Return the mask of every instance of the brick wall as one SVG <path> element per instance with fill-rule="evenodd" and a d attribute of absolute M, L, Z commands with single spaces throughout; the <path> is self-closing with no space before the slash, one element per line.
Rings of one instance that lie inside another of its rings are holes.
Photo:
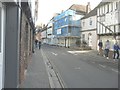
<path fill-rule="evenodd" d="M 20 70 L 19 75 L 20 73 L 19 78 L 20 78 L 19 81 L 20 85 L 25 78 L 25 74 L 24 76 L 25 73 L 24 73 L 27 68 L 28 68 L 28 64 L 31 59 L 32 53 L 32 31 L 29 23 L 24 13 L 22 13 L 21 27 L 20 36 L 20 68 L 19 72 Z"/>

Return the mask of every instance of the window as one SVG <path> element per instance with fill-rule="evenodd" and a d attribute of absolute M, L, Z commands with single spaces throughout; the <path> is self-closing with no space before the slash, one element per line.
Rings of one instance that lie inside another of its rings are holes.
<path fill-rule="evenodd" d="M 83 28 L 85 26 L 85 22 L 83 20 Z"/>
<path fill-rule="evenodd" d="M 100 14 L 100 11 L 98 7 L 97 12 L 97 16 L 101 15 Z"/>
<path fill-rule="evenodd" d="M 107 6 L 107 14 L 109 11 L 109 3 Z"/>
<path fill-rule="evenodd" d="M 119 25 L 116 25 L 115 27 L 116 31 L 114 32 L 118 33 L 119 31 Z"/>
<path fill-rule="evenodd" d="M 103 14 L 105 14 L 105 6 L 103 6 Z"/>
<path fill-rule="evenodd" d="M 102 5 L 101 10 L 101 15 L 103 15 L 104 11 L 104 7 Z"/>
<path fill-rule="evenodd" d="M 111 13 L 113 10 L 113 3 L 111 3 Z"/>
<path fill-rule="evenodd" d="M 85 34 L 82 34 L 82 37 L 84 41 L 85 39 Z"/>
<path fill-rule="evenodd" d="M 115 10 L 119 9 L 118 8 L 118 4 L 120 3 L 116 2 L 115 5 Z"/>
<path fill-rule="evenodd" d="M 68 33 L 71 33 L 72 27 L 69 26 L 68 29 Z M 74 30 L 74 27 L 73 28 Z"/>
<path fill-rule="evenodd" d="M 108 7 L 109 6 L 105 5 L 105 13 L 108 13 Z"/>
<path fill-rule="evenodd" d="M 89 26 L 90 25 L 92 25 L 92 19 L 90 18 Z"/>

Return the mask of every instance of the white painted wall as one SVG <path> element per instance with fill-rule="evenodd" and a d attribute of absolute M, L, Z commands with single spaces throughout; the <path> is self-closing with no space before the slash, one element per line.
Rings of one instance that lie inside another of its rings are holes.
<path fill-rule="evenodd" d="M 116 30 L 116 32 L 120 32 L 120 26 L 117 24 L 120 24 L 120 17 L 119 19 L 120 13 L 120 0 L 115 1 L 113 0 L 113 2 L 111 2 L 102 6 L 97 9 L 97 16 L 98 16 L 97 20 L 104 24 L 105 26 L 109 26 L 111 30 L 112 29 L 114 32 L 114 26 Z M 98 22 L 97 26 L 97 30 L 98 34 L 113 33 L 108 30 L 105 31 L 105 27 L 104 27 L 100 24 Z M 108 10 L 108 5 L 109 7 L 109 13 Z M 117 2 L 118 6 L 116 6 L 116 4 Z M 104 16 L 101 16 L 102 15 Z"/>
<path fill-rule="evenodd" d="M 97 36 L 96 31 L 88 31 L 80 33 L 85 35 L 85 40 L 89 45 L 89 39 L 88 41 L 89 35 L 88 37 L 89 33 L 93 34 L 91 36 L 91 48 L 95 50 L 97 50 Z"/>
<path fill-rule="evenodd" d="M 41 32 L 41 36 L 42 38 L 46 38 L 46 31 L 42 31 L 44 32 Z"/>
<path fill-rule="evenodd" d="M 96 29 L 96 22 L 97 16 L 91 16 L 91 17 L 84 19 L 82 19 L 81 23 L 82 27 L 82 31 L 93 29 Z M 90 22 L 91 20 L 92 24 L 90 26 Z"/>
<path fill-rule="evenodd" d="M 88 18 L 82 19 L 81 23 L 82 22 L 81 26 L 82 25 L 81 35 L 85 34 L 83 35 L 85 35 L 85 40 L 89 46 L 91 46 L 92 49 L 96 50 L 97 48 L 97 39 L 96 26 L 97 19 L 97 15 L 89 17 Z M 90 22 L 91 20 L 92 24 L 90 26 Z M 89 33 L 91 33 L 91 36 L 89 37 Z M 89 38 L 89 40 L 87 39 Z M 91 44 L 90 42 L 91 40 Z M 90 38 L 91 38 L 91 39 L 90 40 Z"/>

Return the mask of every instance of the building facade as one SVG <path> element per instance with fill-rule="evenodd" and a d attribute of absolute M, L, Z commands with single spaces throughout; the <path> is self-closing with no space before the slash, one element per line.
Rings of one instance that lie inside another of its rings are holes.
<path fill-rule="evenodd" d="M 25 75 L 25 70 L 27 70 L 28 65 L 30 59 L 31 61 L 32 51 L 33 33 L 34 25 L 32 21 L 31 11 L 30 7 L 31 9 L 30 3 L 26 2 L 17 2 L 10 0 L 13 2 L 3 2 L 0 0 L 0 89 L 5 88 L 18 88 L 24 79 Z"/>
<path fill-rule="evenodd" d="M 97 14 L 97 33 L 99 37 L 98 40 L 99 42 L 100 38 L 103 42 L 103 45 L 107 39 L 108 40 L 110 41 L 110 47 L 111 45 L 110 49 L 113 50 L 113 45 L 117 40 L 120 46 L 120 17 L 119 19 L 120 15 L 120 0 L 115 0 L 111 2 L 102 2 L 98 5 Z"/>
<path fill-rule="evenodd" d="M 47 35 L 47 42 L 48 44 L 53 45 L 54 44 L 54 40 L 53 29 L 53 18 L 48 22 L 47 27 L 47 33 L 46 31 Z"/>
<path fill-rule="evenodd" d="M 41 33 L 42 43 L 48 44 L 46 43 L 48 42 L 47 35 L 47 28 L 43 28 L 41 29 Z"/>
<path fill-rule="evenodd" d="M 96 32 L 97 28 L 96 23 L 97 25 L 97 8 L 94 9 L 84 16 L 81 20 L 81 28 L 82 26 L 81 35 L 81 42 L 86 42 L 87 46 L 91 48 L 92 49 L 96 50 L 97 48 L 97 33 Z"/>
<path fill-rule="evenodd" d="M 55 17 L 54 17 L 53 21 L 54 19 L 54 26 L 53 24 L 54 28 L 53 33 L 55 36 L 54 35 L 54 40 L 56 41 L 55 43 L 60 46 L 70 47 L 74 47 L 78 44 L 75 43 L 79 40 L 80 40 L 80 32 L 81 28 L 80 26 L 81 22 L 80 24 L 80 19 L 85 15 L 86 11 L 85 12 L 86 8 L 85 6 L 77 5 L 72 5 L 69 9 L 63 12 Z"/>

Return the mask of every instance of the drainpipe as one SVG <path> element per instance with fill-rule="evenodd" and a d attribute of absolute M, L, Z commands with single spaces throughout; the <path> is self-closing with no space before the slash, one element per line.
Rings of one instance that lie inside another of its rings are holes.
<path fill-rule="evenodd" d="M 65 48 L 66 46 L 66 36 L 65 38 Z"/>

